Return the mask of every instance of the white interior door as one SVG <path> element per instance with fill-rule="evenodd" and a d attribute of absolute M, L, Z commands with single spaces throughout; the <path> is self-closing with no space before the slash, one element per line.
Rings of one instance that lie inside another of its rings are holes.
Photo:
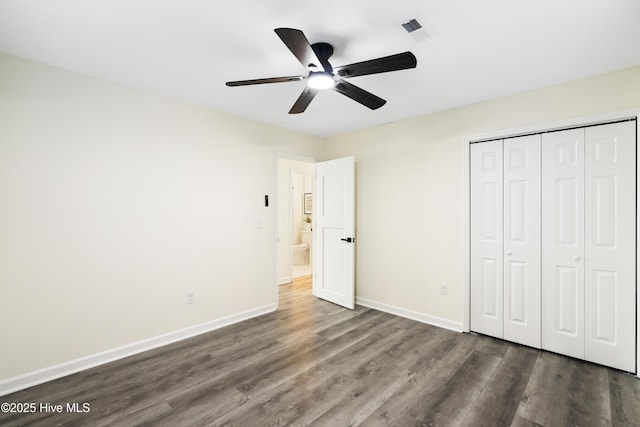
<path fill-rule="evenodd" d="M 354 309 L 355 291 L 354 269 L 355 263 L 355 162 L 353 157 L 347 157 L 316 164 L 316 190 L 314 198 L 314 220 L 315 224 L 313 241 L 314 249 L 313 278 L 314 293 L 318 297 L 350 309 Z"/>
<path fill-rule="evenodd" d="M 594 362 L 629 371 L 635 371 L 635 296 L 636 289 L 635 246 L 636 224 L 635 197 L 636 193 L 635 160 L 636 155 L 635 122 L 625 122 L 592 127 L 585 129 L 585 223 L 585 336 L 585 359 Z"/>
<path fill-rule="evenodd" d="M 542 134 L 542 141 L 542 320 L 542 348 L 578 358 L 584 358 L 584 179 L 584 128 Z"/>
<path fill-rule="evenodd" d="M 470 273 L 471 291 L 470 318 L 472 330 L 495 337 L 503 338 L 503 204 L 503 141 L 496 141 L 473 144 L 471 148 L 470 186 L 471 190 L 471 232 Z"/>
<path fill-rule="evenodd" d="M 504 140 L 504 232 L 504 287 L 504 339 L 538 348 L 541 346 L 541 214 L 541 135 L 531 135 Z"/>

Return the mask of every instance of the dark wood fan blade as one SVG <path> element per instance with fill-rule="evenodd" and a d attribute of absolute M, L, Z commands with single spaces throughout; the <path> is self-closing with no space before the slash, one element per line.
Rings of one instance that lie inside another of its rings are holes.
<path fill-rule="evenodd" d="M 416 57 L 410 52 L 405 52 L 375 59 L 352 64 L 334 68 L 334 70 L 338 76 L 346 78 L 351 77 L 395 71 L 406 69 L 415 68 L 417 65 Z"/>
<path fill-rule="evenodd" d="M 240 86 L 252 85 L 274 83 L 286 82 L 295 81 L 299 81 L 305 78 L 302 76 L 290 76 L 286 77 L 267 78 L 247 80 L 226 82 L 226 85 L 231 87 Z"/>
<path fill-rule="evenodd" d="M 386 100 L 382 99 L 371 93 L 343 80 L 339 80 L 334 86 L 334 90 L 373 110 L 380 108 L 386 103 Z"/>
<path fill-rule="evenodd" d="M 311 88 L 307 86 L 296 101 L 289 112 L 289 114 L 298 114 L 304 112 L 317 93 L 317 90 Z"/>
<path fill-rule="evenodd" d="M 278 28 L 274 30 L 279 37 L 301 63 L 306 67 L 321 70 L 324 68 L 303 32 L 297 29 L 285 28 Z"/>

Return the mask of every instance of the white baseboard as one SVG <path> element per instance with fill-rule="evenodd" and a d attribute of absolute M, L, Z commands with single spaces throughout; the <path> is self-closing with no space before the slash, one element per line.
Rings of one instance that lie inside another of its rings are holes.
<path fill-rule="evenodd" d="M 272 312 L 278 309 L 276 303 L 263 306 L 186 328 L 119 347 L 102 352 L 10 378 L 0 380 L 0 396 L 2 396 L 78 372 L 149 350 L 163 346 L 245 320 Z"/>
<path fill-rule="evenodd" d="M 287 284 L 292 282 L 292 277 L 283 277 L 278 279 L 278 285 L 282 285 Z"/>
<path fill-rule="evenodd" d="M 455 322 L 442 318 L 386 304 L 362 298 L 356 297 L 356 304 L 399 316 L 431 325 L 451 330 L 457 332 L 463 332 L 463 325 L 459 322 Z"/>

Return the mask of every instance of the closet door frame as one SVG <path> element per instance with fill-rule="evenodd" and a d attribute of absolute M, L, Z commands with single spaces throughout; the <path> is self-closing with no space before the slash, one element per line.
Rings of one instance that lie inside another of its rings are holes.
<path fill-rule="evenodd" d="M 636 120 L 636 148 L 640 138 L 640 106 L 636 108 L 611 112 L 578 117 L 566 120 L 545 122 L 516 128 L 498 130 L 485 133 L 465 136 L 461 141 L 463 153 L 463 171 L 464 175 L 462 196 L 464 213 L 463 254 L 464 258 L 463 287 L 463 315 L 462 328 L 463 332 L 470 332 L 470 223 L 471 219 L 470 204 L 470 144 L 486 141 L 577 127 L 589 126 L 627 120 Z M 636 339 L 637 347 L 640 347 L 640 329 L 638 325 L 638 317 L 640 317 L 640 287 L 636 283 L 636 309 L 639 316 L 636 316 Z M 640 266 L 640 227 L 636 227 L 636 266 Z M 640 201 L 638 195 L 640 188 L 640 174 L 636 172 L 636 213 L 640 215 Z M 640 351 L 636 348 L 636 376 L 640 379 Z M 640 150 L 636 149 L 636 159 L 637 171 L 640 166 Z"/>

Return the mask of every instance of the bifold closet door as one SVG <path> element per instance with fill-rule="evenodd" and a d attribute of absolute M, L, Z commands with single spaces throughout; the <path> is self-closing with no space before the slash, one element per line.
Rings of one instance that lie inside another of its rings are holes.
<path fill-rule="evenodd" d="M 545 349 L 628 371 L 635 371 L 635 327 L 636 271 L 635 260 L 636 212 L 636 152 L 635 122 L 618 123 L 544 134 L 542 143 L 543 175 L 542 305 L 543 321 L 542 342 Z"/>
<path fill-rule="evenodd" d="M 475 144 L 471 146 L 471 287 L 471 329 L 477 332 L 539 348 L 541 344 L 540 301 L 540 135 L 534 135 Z"/>
<path fill-rule="evenodd" d="M 503 145 L 502 140 L 473 144 L 470 148 L 471 225 L 471 240 L 470 245 L 471 309 L 470 317 L 472 330 L 481 333 L 499 338 L 503 337 L 503 208 Z"/>
<path fill-rule="evenodd" d="M 504 140 L 504 172 L 503 176 L 504 210 L 503 214 L 504 222 L 504 270 L 503 274 L 504 284 L 504 339 L 538 348 L 541 346 L 541 162 L 541 135 L 532 135 Z"/>
<path fill-rule="evenodd" d="M 585 128 L 585 338 L 585 360 L 614 367 L 631 372 L 635 371 L 635 311 L 636 287 L 635 249 L 636 223 L 636 152 L 635 121 Z"/>
<path fill-rule="evenodd" d="M 543 134 L 542 143 L 542 289 L 542 348 L 578 358 L 584 358 L 584 128 Z"/>

